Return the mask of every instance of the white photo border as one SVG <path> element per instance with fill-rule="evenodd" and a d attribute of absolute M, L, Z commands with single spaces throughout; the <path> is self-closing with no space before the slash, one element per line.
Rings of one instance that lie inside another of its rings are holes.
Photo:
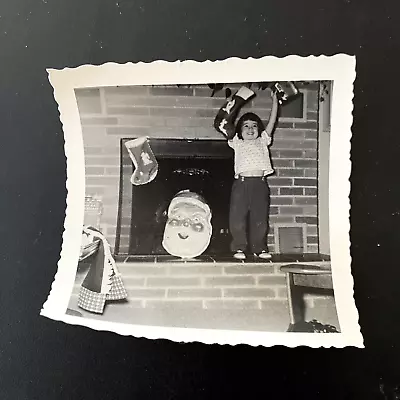
<path fill-rule="evenodd" d="M 353 86 L 355 78 L 355 56 L 337 54 L 333 56 L 314 56 L 302 57 L 293 55 L 282 58 L 268 56 L 258 59 L 246 59 L 232 58 L 213 62 L 181 61 L 171 62 L 161 61 L 120 64 L 108 63 L 97 66 L 87 65 L 59 70 L 53 69 L 47 70 L 59 111 L 65 138 L 65 152 L 67 160 L 67 202 L 61 256 L 49 296 L 42 309 L 40 314 L 51 319 L 71 324 L 85 326 L 97 330 L 111 331 L 119 334 L 152 339 L 167 339 L 179 342 L 200 342 L 208 344 L 241 344 L 270 346 L 279 345 L 294 347 L 302 345 L 312 347 L 365 347 L 358 322 L 358 314 L 353 295 L 353 278 L 351 272 L 350 239 L 350 203 L 349 199 L 350 187 L 349 179 L 351 170 L 350 149 L 353 103 Z M 124 324 L 72 316 L 66 313 L 75 278 L 79 254 L 84 213 L 85 181 L 84 149 L 81 124 L 74 89 L 112 86 L 186 84 L 202 84 L 212 82 L 222 82 L 227 83 L 269 81 L 304 81 L 309 80 L 333 80 L 331 125 L 330 162 L 329 175 L 329 216 L 332 275 L 335 291 L 335 298 L 341 332 L 333 334 L 299 333 L 285 333 L 206 329 L 178 328 Z"/>

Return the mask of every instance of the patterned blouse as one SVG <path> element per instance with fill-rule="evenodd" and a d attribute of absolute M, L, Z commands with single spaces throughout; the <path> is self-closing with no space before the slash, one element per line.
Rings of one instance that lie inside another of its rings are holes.
<path fill-rule="evenodd" d="M 228 145 L 233 149 L 235 154 L 234 158 L 235 174 L 236 179 L 241 173 L 256 170 L 264 170 L 264 176 L 272 174 L 274 172 L 271 163 L 269 148 L 272 141 L 271 137 L 267 135 L 264 130 L 259 138 L 252 140 L 241 140 L 236 136 L 231 140 L 228 141 Z"/>

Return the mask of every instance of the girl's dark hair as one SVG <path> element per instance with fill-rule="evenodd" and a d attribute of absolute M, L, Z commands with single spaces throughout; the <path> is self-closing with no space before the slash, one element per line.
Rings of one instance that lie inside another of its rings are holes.
<path fill-rule="evenodd" d="M 263 123 L 259 116 L 251 112 L 242 115 L 237 124 L 236 127 L 235 131 L 237 135 L 240 140 L 243 140 L 242 131 L 242 127 L 245 121 L 253 121 L 257 123 L 258 129 L 258 137 L 260 137 L 265 128 Z"/>

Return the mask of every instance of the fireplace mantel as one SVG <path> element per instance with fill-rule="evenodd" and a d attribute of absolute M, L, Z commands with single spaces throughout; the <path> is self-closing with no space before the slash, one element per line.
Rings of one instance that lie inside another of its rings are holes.
<path fill-rule="evenodd" d="M 167 157 L 178 158 L 182 157 L 203 158 L 232 158 L 233 154 L 232 150 L 227 144 L 226 140 L 204 139 L 162 139 L 150 138 L 149 141 L 152 149 L 156 157 Z M 122 139 L 121 143 L 125 143 L 124 142 L 131 139 Z"/>

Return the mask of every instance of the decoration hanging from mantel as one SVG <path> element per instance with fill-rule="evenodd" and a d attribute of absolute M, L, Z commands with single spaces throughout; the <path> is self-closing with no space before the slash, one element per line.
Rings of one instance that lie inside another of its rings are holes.
<path fill-rule="evenodd" d="M 196 176 L 210 176 L 210 172 L 204 169 L 194 168 L 190 168 L 180 169 L 180 168 L 173 171 L 173 174 L 183 175 Z"/>
<path fill-rule="evenodd" d="M 210 97 L 214 97 L 216 93 L 217 93 L 225 89 L 225 98 L 228 98 L 232 96 L 232 90 L 233 89 L 229 88 L 230 83 L 210 83 L 206 85 L 211 89 Z M 253 90 L 255 89 L 263 91 L 267 89 L 271 89 L 274 90 L 274 85 L 279 82 L 275 81 L 267 81 L 263 82 L 245 83 L 243 85 Z M 295 82 L 291 82 L 292 84 L 306 86 L 312 83 L 321 83 L 323 88 L 322 91 L 322 95 L 328 95 L 329 93 L 327 89 L 326 81 L 297 81 Z M 191 88 L 194 85 L 188 84 L 179 84 L 175 85 L 180 88 L 181 87 Z M 295 96 L 291 96 L 292 99 Z"/>
<path fill-rule="evenodd" d="M 131 183 L 137 186 L 146 184 L 154 180 L 158 172 L 158 162 L 150 146 L 149 140 L 149 136 L 144 136 L 125 142 L 125 146 L 133 163 L 135 167 L 134 173 L 131 178 Z"/>

